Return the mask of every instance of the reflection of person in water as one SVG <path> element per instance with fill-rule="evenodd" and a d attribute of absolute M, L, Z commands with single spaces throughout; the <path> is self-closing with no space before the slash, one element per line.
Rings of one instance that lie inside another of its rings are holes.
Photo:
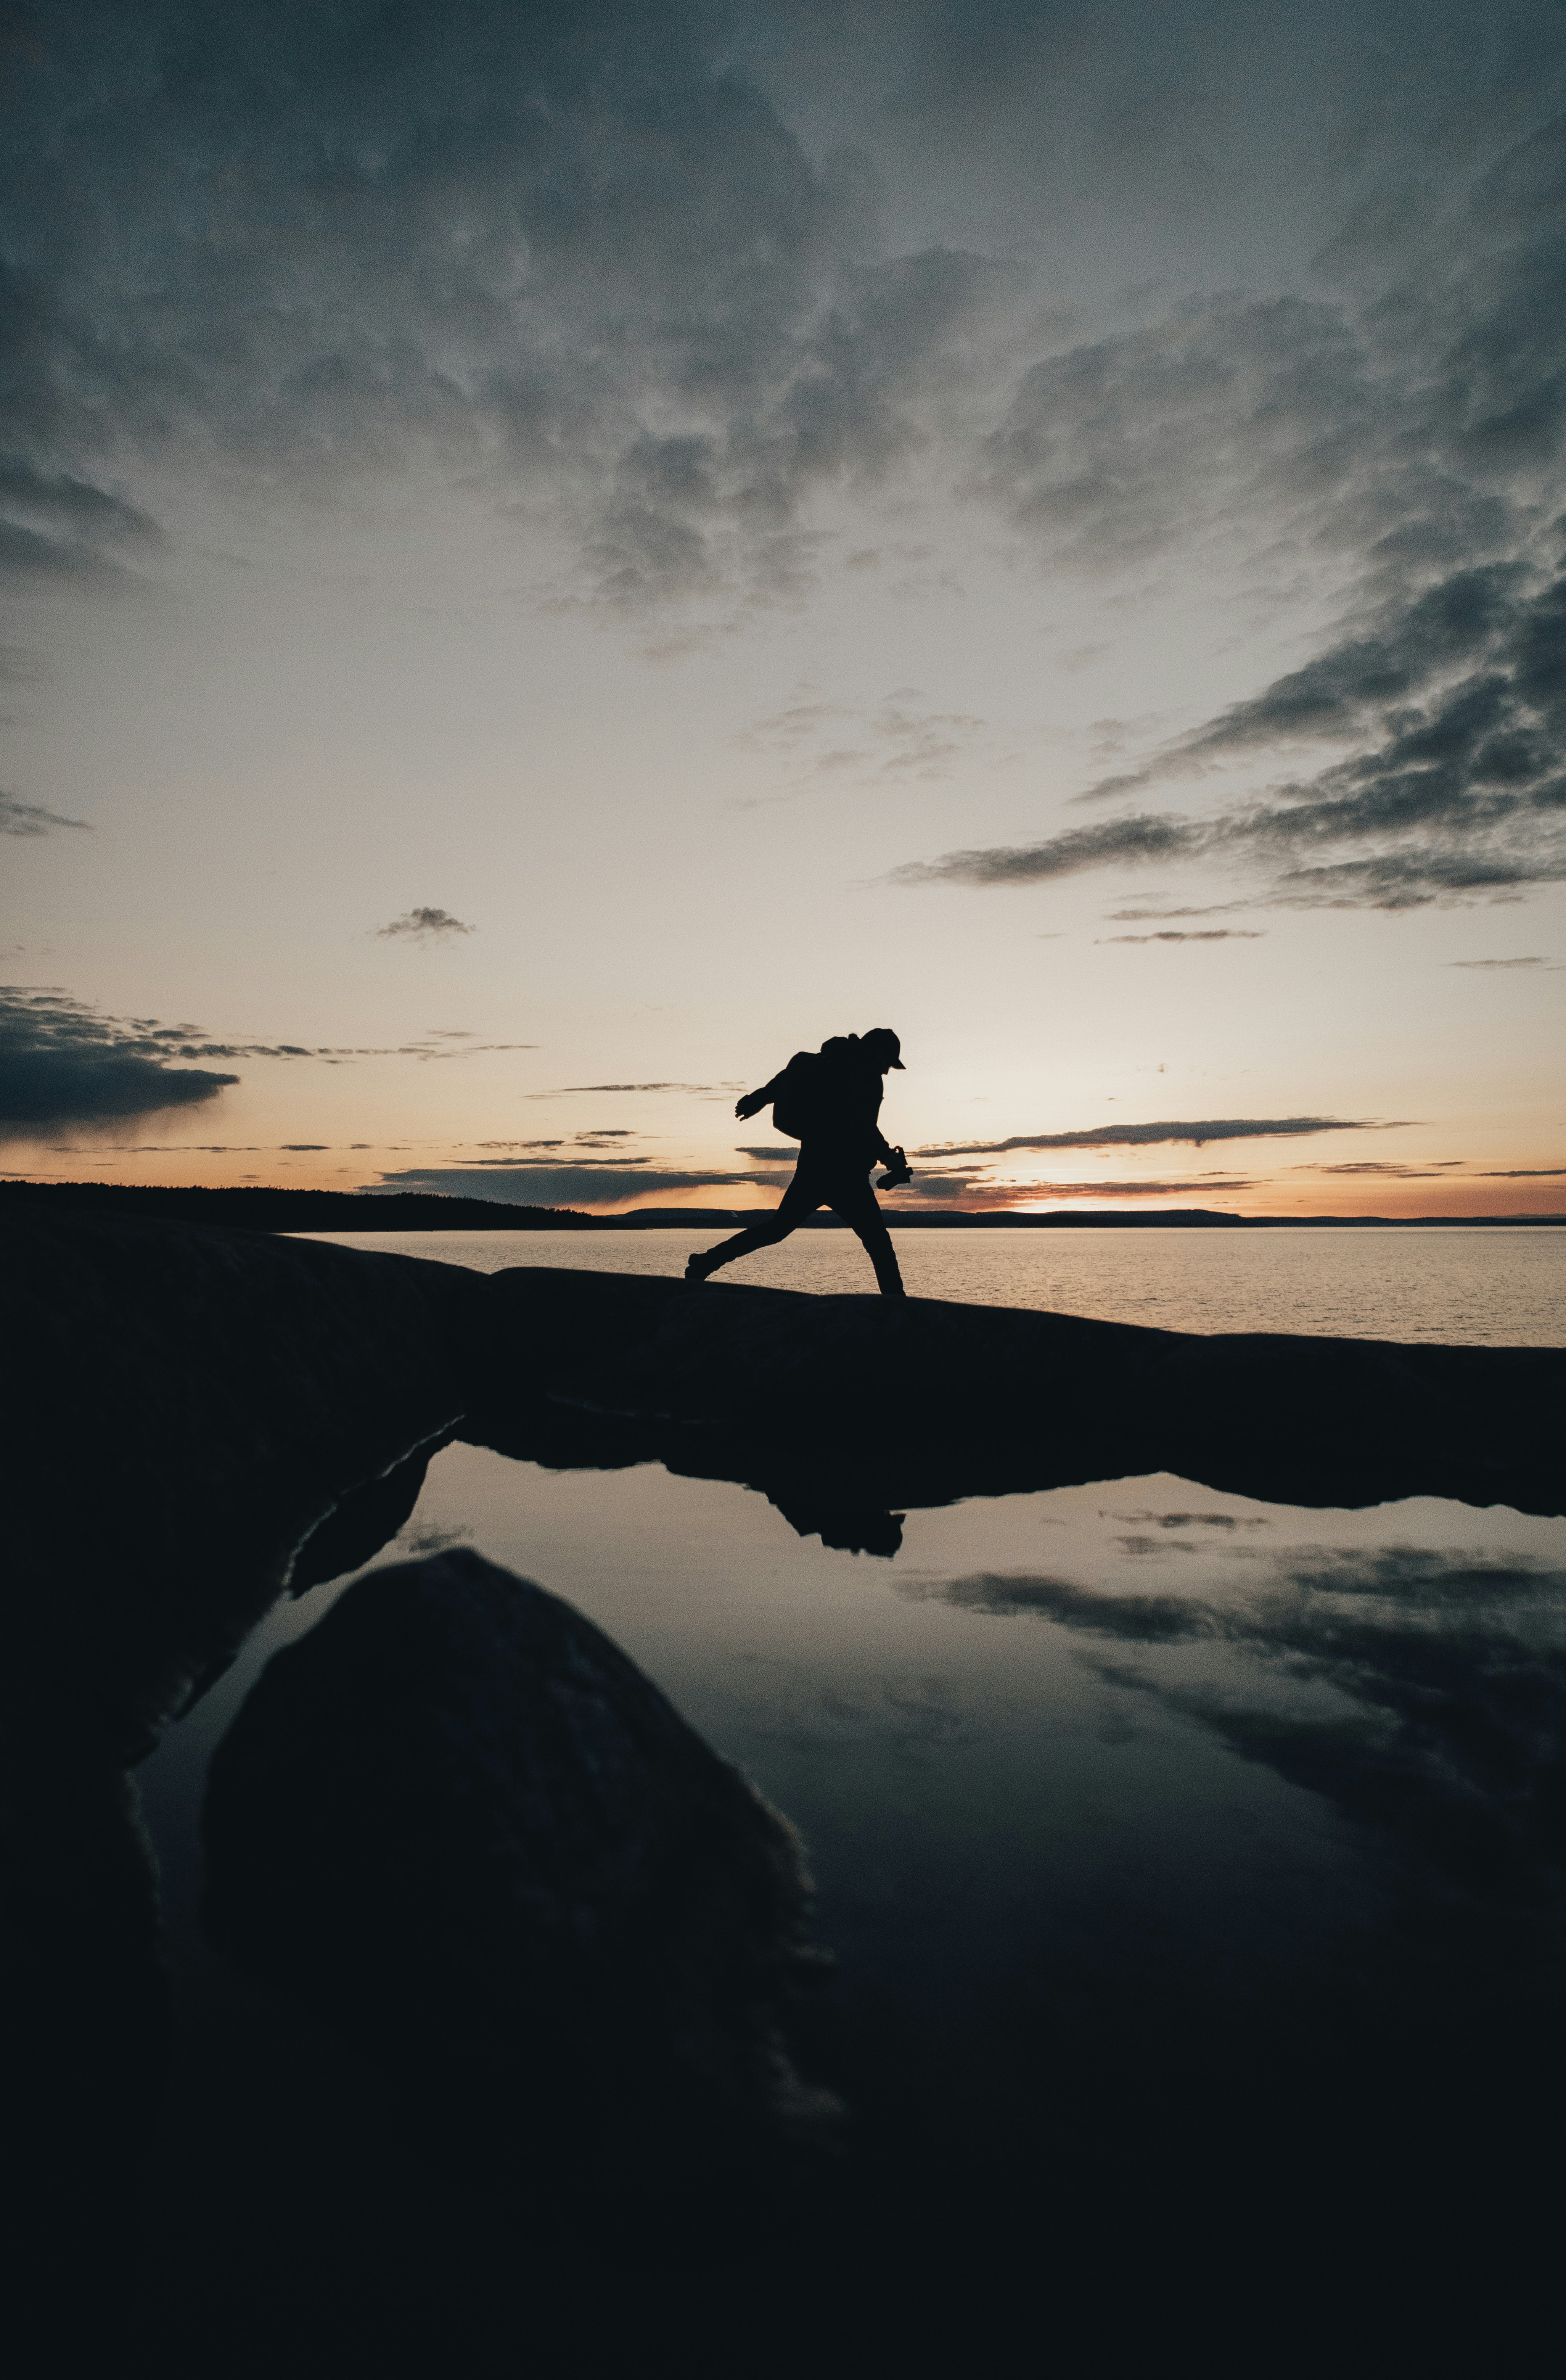
<path fill-rule="evenodd" d="M 879 1027 L 862 1036 L 834 1037 L 816 1053 L 799 1052 L 773 1080 L 737 1101 L 735 1115 L 745 1121 L 771 1104 L 777 1130 L 802 1142 L 795 1174 L 773 1213 L 707 1253 L 689 1257 L 686 1279 L 701 1282 L 723 1264 L 778 1243 L 822 1206 L 830 1207 L 853 1228 L 871 1260 L 881 1293 L 901 1296 L 904 1290 L 888 1229 L 867 1175 L 878 1160 L 890 1168 L 880 1187 L 899 1186 L 910 1178 L 904 1152 L 887 1144 L 878 1123 L 885 1072 L 903 1069 L 898 1035 Z"/>

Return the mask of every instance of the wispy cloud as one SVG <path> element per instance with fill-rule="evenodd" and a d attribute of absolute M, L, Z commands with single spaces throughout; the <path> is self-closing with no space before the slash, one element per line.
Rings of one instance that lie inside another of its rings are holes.
<path fill-rule="evenodd" d="M 528 1097 L 536 1099 L 584 1095 L 664 1093 L 686 1094 L 706 1097 L 721 1096 L 740 1087 L 732 1084 L 715 1086 L 667 1081 L 639 1083 L 613 1083 L 563 1087 L 529 1093 Z"/>
<path fill-rule="evenodd" d="M 18 582 L 21 589 L 67 587 L 107 592 L 135 581 L 124 556 L 154 552 L 165 543 L 162 530 L 147 514 L 105 489 L 66 472 L 37 465 L 14 453 L 0 462 L 0 578 Z M 33 299 L 33 320 L 27 320 L 27 306 L 13 309 L 18 370 L 16 383 L 24 388 L 38 362 L 36 341 L 40 327 Z M 37 431 L 37 417 L 25 427 Z"/>
<path fill-rule="evenodd" d="M 41 806 L 25 803 L 0 790 L 0 834 L 19 837 L 42 836 L 60 828 L 91 832 L 87 821 L 64 816 Z"/>
<path fill-rule="evenodd" d="M 576 1158 L 528 1165 L 498 1163 L 428 1166 L 385 1172 L 360 1186 L 370 1191 L 410 1190 L 489 1198 L 503 1202 L 559 1207 L 576 1204 L 617 1205 L 634 1197 L 663 1197 L 693 1189 L 781 1187 L 784 1176 L 753 1171 L 697 1170 L 625 1163 L 623 1160 Z"/>
<path fill-rule="evenodd" d="M 399 938 L 430 941 L 468 935 L 477 930 L 476 927 L 464 923 L 442 907 L 425 905 L 416 907 L 376 931 L 379 939 Z"/>
<path fill-rule="evenodd" d="M 1267 938 L 1263 930 L 1229 929 L 1164 930 L 1145 934 L 1125 934 L 1099 939 L 1100 944 L 1126 944 L 1213 942 L 1237 939 L 1251 940 Z"/>
<path fill-rule="evenodd" d="M 1013 1136 L 988 1144 L 935 1144 L 916 1152 L 922 1157 L 989 1156 L 1037 1150 L 1174 1144 L 1203 1146 L 1210 1142 L 1269 1137 L 1294 1137 L 1319 1133 L 1406 1128 L 1404 1120 L 1301 1118 L 1263 1120 L 1203 1120 L 1192 1122 L 1162 1121 L 1138 1124 L 1116 1123 L 1063 1133 Z"/>
<path fill-rule="evenodd" d="M 1318 1176 L 1372 1177 L 1377 1179 L 1407 1180 L 1440 1179 L 1447 1176 L 1447 1166 L 1404 1165 L 1390 1161 L 1364 1160 L 1316 1165 L 1309 1168 L 1290 1170 L 1307 1171 Z"/>
<path fill-rule="evenodd" d="M 1057 1200 L 1097 1198 L 1181 1197 L 1198 1204 L 1211 1196 L 1256 1188 L 1254 1181 L 1237 1176 L 1201 1176 L 1153 1181 L 1123 1179 L 1039 1184 L 1027 1190 L 1008 1193 L 1012 1204 L 1020 1198 Z"/>
<path fill-rule="evenodd" d="M 863 786 L 945 782 L 966 754 L 981 750 L 987 721 L 976 714 L 930 708 L 919 687 L 896 687 L 877 705 L 864 707 L 816 697 L 805 687 L 785 709 L 757 722 L 735 740 L 741 748 L 763 753 L 779 763 L 792 790 L 787 794 L 739 799 L 733 807 L 748 809 L 846 782 Z"/>
<path fill-rule="evenodd" d="M 1106 921 L 1120 923 L 1151 922 L 1207 917 L 1232 913 L 1252 908 L 1256 905 L 1250 901 L 1233 901 L 1225 903 L 1191 906 L 1180 906 L 1161 908 L 1128 907 L 1106 913 Z"/>

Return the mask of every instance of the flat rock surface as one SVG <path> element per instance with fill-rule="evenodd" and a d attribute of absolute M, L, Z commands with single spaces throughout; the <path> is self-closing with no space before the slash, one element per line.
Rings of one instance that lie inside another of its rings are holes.
<path fill-rule="evenodd" d="M 688 1442 L 719 1433 L 761 1465 L 859 1467 L 894 1501 L 923 1501 L 1162 1469 L 1265 1499 L 1310 1504 L 1365 1504 L 1424 1493 L 1555 1513 L 1566 1500 L 1566 1350 L 1429 1346 L 1281 1334 L 1185 1334 L 1076 1318 L 938 1301 L 712 1287 L 542 1268 L 514 1268 L 492 1277 L 488 1288 L 499 1313 L 486 1419 L 524 1400 L 527 1376 L 546 1380 L 552 1401 L 609 1417 L 676 1427 Z M 507 1367 L 511 1344 L 528 1348 L 526 1373 Z"/>

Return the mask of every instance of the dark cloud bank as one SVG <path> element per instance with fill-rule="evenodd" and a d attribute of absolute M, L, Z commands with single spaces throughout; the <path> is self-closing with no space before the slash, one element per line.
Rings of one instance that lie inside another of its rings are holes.
<path fill-rule="evenodd" d="M 191 1063 L 199 1060 L 312 1060 L 337 1064 L 366 1057 L 398 1055 L 436 1062 L 535 1045 L 482 1043 L 467 1034 L 437 1030 L 421 1041 L 384 1048 L 240 1043 L 210 1039 L 196 1026 L 109 1016 L 56 987 L 0 987 L 0 1140 L 30 1140 L 51 1125 L 95 1125 L 204 1104 L 241 1078 Z"/>
<path fill-rule="evenodd" d="M 1014 266 L 944 247 L 876 257 L 865 165 L 814 162 L 755 83 L 734 68 L 735 11 L 614 0 L 455 0 L 448 6 L 358 0 L 321 11 L 282 0 L 117 0 L 114 7 L 39 1 L 11 45 L 2 286 L 12 374 L 0 472 L 0 570 L 27 584 L 116 584 L 162 533 L 126 491 L 140 467 L 195 455 L 295 486 L 418 464 L 489 489 L 498 503 L 538 500 L 575 538 L 584 564 L 577 592 L 614 608 L 687 595 L 767 601 L 795 590 L 810 565 L 798 507 L 823 482 L 879 480 L 921 444 L 924 415 L 977 321 L 1020 285 Z"/>
<path fill-rule="evenodd" d="M 189 1042 L 188 1029 L 164 1027 L 147 1020 L 127 1021 L 104 1018 L 61 992 L 40 989 L 0 990 L 0 1139 L 34 1138 L 40 1128 L 55 1123 L 106 1122 L 202 1104 L 239 1079 L 236 1075 L 170 1062 L 178 1058 L 229 1053 Z"/>
<path fill-rule="evenodd" d="M 38 0 L 11 18 L 0 257 L 8 377 L 0 430 L 0 577 L 25 588 L 118 588 L 156 558 L 164 532 L 136 492 L 149 472 L 211 469 L 294 490 L 412 467 L 487 492 L 508 519 L 549 518 L 581 557 L 560 601 L 727 609 L 795 599 L 821 565 L 817 492 L 875 489 L 912 468 L 1002 528 L 1027 569 L 1135 578 L 1227 540 L 1275 588 L 1325 571 L 1345 624 L 1317 657 L 1095 792 L 1127 812 L 908 865 L 901 881 L 1024 886 L 1089 869 L 1218 861 L 1279 905 L 1384 909 L 1511 897 L 1566 877 L 1566 594 L 1558 482 L 1566 407 L 1566 94 L 1558 13 L 1531 0 L 1422 10 L 1415 42 L 1394 8 L 1276 19 L 1264 74 L 1251 11 L 1215 0 L 1126 38 L 1123 12 L 1085 7 L 1069 39 L 1049 12 L 911 2 L 901 9 L 362 0 L 318 9 L 277 0 Z M 1077 197 L 1078 228 L 1129 221 L 1145 247 L 1189 222 L 1188 278 L 1159 249 L 1171 297 L 1127 329 L 1073 323 L 1034 237 L 1054 158 Z M 1282 294 L 1211 296 L 1196 285 L 1249 190 L 1281 226 L 1313 215 L 1322 237 L 1313 277 L 1279 228 Z M 1149 801 L 1154 785 L 1326 739 L 1340 749 L 1262 794 L 1192 809 Z M 1278 177 L 1309 164 L 1311 190 L 1281 207 Z M 12 832 L 55 823 L 22 801 Z"/>

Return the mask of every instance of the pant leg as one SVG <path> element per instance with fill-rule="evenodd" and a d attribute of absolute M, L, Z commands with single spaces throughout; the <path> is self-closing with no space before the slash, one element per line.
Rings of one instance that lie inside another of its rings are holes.
<path fill-rule="evenodd" d="M 868 1176 L 858 1173 L 834 1179 L 824 1194 L 824 1202 L 850 1224 L 871 1260 L 879 1288 L 883 1295 L 901 1296 L 906 1294 L 891 1235 Z"/>
<path fill-rule="evenodd" d="M 782 1197 L 778 1208 L 755 1225 L 749 1226 L 706 1254 L 703 1262 L 709 1273 L 743 1257 L 778 1244 L 829 1199 L 819 1184 L 802 1161 Z"/>

